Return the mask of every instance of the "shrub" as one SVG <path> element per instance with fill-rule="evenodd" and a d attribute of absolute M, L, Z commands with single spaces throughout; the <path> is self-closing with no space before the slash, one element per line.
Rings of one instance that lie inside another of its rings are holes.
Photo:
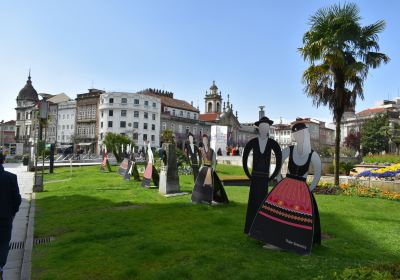
<path fill-rule="evenodd" d="M 335 273 L 333 279 L 342 280 L 386 280 L 391 280 L 400 279 L 400 263 L 393 263 L 389 264 L 382 264 L 369 267 L 350 268 L 346 268 L 343 272 L 339 274 Z"/>
<path fill-rule="evenodd" d="M 355 172 L 354 166 L 355 167 L 354 163 L 350 162 L 341 162 L 340 165 L 340 173 L 344 172 L 343 173 L 347 176 L 349 176 L 351 171 Z"/>
<path fill-rule="evenodd" d="M 380 155 L 364 156 L 363 158 L 363 162 L 366 163 L 370 163 L 374 164 L 381 163 L 400 163 L 400 157 L 397 155 L 391 154 L 387 154 L 385 155 Z"/>

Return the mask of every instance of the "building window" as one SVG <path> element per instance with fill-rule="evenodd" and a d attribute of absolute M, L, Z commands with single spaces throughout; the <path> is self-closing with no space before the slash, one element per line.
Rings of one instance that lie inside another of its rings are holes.
<path fill-rule="evenodd" d="M 133 125 L 134 128 L 138 128 L 139 124 L 138 122 L 134 122 Z"/>
<path fill-rule="evenodd" d="M 134 99 L 134 105 L 139 105 L 139 99 Z"/>
<path fill-rule="evenodd" d="M 103 133 L 100 133 L 100 139 L 103 140 Z"/>
<path fill-rule="evenodd" d="M 102 109 L 101 113 L 101 117 L 105 116 L 104 115 L 104 111 Z"/>
<path fill-rule="evenodd" d="M 156 120 L 156 114 L 152 114 L 152 120 Z"/>
<path fill-rule="evenodd" d="M 133 140 L 138 140 L 138 133 L 133 133 Z"/>
<path fill-rule="evenodd" d="M 121 103 L 123 104 L 127 104 L 127 98 L 121 98 Z"/>
<path fill-rule="evenodd" d="M 172 110 L 172 115 L 175 116 L 176 112 L 175 113 L 175 109 Z"/>
<path fill-rule="evenodd" d="M 144 106 L 148 106 L 148 101 L 146 99 L 144 102 Z"/>
<path fill-rule="evenodd" d="M 180 117 L 183 117 L 183 111 L 180 111 Z"/>
<path fill-rule="evenodd" d="M 109 128 L 113 127 L 113 122 L 112 121 L 108 121 L 108 127 L 111 127 Z"/>
<path fill-rule="evenodd" d="M 155 128 L 155 124 L 152 124 L 152 129 L 154 132 Z"/>
<path fill-rule="evenodd" d="M 155 142 L 155 135 L 151 135 L 151 141 L 154 142 Z"/>
<path fill-rule="evenodd" d="M 153 109 L 154 108 L 156 108 L 156 103 L 154 101 L 152 104 Z"/>
<path fill-rule="evenodd" d="M 21 116 L 20 118 L 21 114 L 19 113 L 17 113 L 17 120 L 20 120 Z"/>
<path fill-rule="evenodd" d="M 147 119 L 148 119 L 148 112 L 144 112 L 144 118 Z"/>
<path fill-rule="evenodd" d="M 147 134 L 143 134 L 143 139 L 144 141 L 147 140 Z"/>
<path fill-rule="evenodd" d="M 67 125 L 66 128 L 69 129 L 69 125 Z M 53 130 L 54 132 L 54 127 Z"/>
<path fill-rule="evenodd" d="M 109 110 L 109 114 L 107 115 L 112 116 L 113 116 L 113 110 Z"/>
<path fill-rule="evenodd" d="M 134 111 L 134 117 L 138 118 L 139 116 L 139 111 Z"/>
<path fill-rule="evenodd" d="M 187 135 L 188 135 L 190 131 L 190 127 L 188 126 L 186 126 L 186 132 L 185 130 L 186 134 Z"/>
<path fill-rule="evenodd" d="M 183 128 L 182 125 L 178 125 L 178 132 L 181 133 L 182 133 Z"/>
<path fill-rule="evenodd" d="M 174 133 L 175 131 L 175 125 L 173 122 L 171 125 L 171 129 Z"/>
<path fill-rule="evenodd" d="M 194 114 L 194 118 L 196 121 L 197 117 L 197 114 Z"/>
<path fill-rule="evenodd" d="M 121 110 L 121 117 L 126 117 L 127 115 L 127 111 L 125 110 Z"/>
<path fill-rule="evenodd" d="M 197 132 L 197 128 L 195 126 L 193 129 L 193 133 L 195 136 Z"/>
<path fill-rule="evenodd" d="M 187 118 L 190 118 L 190 112 L 187 112 Z"/>
<path fill-rule="evenodd" d="M 126 126 L 126 122 L 124 121 L 120 121 L 120 126 L 121 128 L 125 128 Z"/>
<path fill-rule="evenodd" d="M 112 104 L 114 103 L 114 99 L 113 98 L 109 98 L 109 103 Z"/>
<path fill-rule="evenodd" d="M 164 121 L 162 124 L 162 130 L 165 130 L 166 128 L 166 123 Z"/>
<path fill-rule="evenodd" d="M 62 129 L 64 130 L 65 129 L 65 125 L 62 125 Z"/>
<path fill-rule="evenodd" d="M 143 123 L 143 129 L 148 129 L 148 124 L 147 123 Z"/>
<path fill-rule="evenodd" d="M 71 131 L 73 129 L 73 125 L 71 125 Z"/>

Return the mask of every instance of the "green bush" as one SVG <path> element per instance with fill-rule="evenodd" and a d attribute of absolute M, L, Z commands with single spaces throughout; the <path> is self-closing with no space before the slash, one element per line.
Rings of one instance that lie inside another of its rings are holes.
<path fill-rule="evenodd" d="M 380 155 L 364 156 L 363 158 L 363 162 L 366 163 L 376 164 L 383 163 L 400 163 L 400 156 L 393 154 L 387 154 L 385 155 Z"/>
<path fill-rule="evenodd" d="M 335 275 L 334 279 L 341 280 L 391 280 L 400 279 L 400 263 L 394 263 L 392 264 L 387 264 L 379 265 L 371 267 L 362 267 L 349 269 L 349 268 L 345 269 L 340 275 Z"/>
<path fill-rule="evenodd" d="M 347 176 L 349 176 L 351 171 L 355 171 L 354 167 L 355 167 L 354 163 L 350 162 L 340 162 L 340 168 L 339 166 L 340 172 L 341 173 L 343 173 Z"/>

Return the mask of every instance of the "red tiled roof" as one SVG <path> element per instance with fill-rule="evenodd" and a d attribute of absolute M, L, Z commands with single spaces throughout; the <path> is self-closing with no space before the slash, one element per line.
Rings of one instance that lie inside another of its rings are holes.
<path fill-rule="evenodd" d="M 373 114 L 382 113 L 387 111 L 387 109 L 385 108 L 369 108 L 371 109 L 367 109 L 357 113 L 358 116 L 367 116 Z"/>
<path fill-rule="evenodd" d="M 11 120 L 6 122 L 2 123 L 5 125 L 15 125 L 16 123 L 16 121 L 15 120 Z"/>
<path fill-rule="evenodd" d="M 200 111 L 189 103 L 183 100 L 172 98 L 165 96 L 159 95 L 155 93 L 147 91 L 148 92 L 144 92 L 143 94 L 160 98 L 161 102 L 164 106 L 170 107 L 177 108 L 198 113 Z"/>
<path fill-rule="evenodd" d="M 216 113 L 207 113 L 203 114 L 200 114 L 199 116 L 199 120 L 202 121 L 212 121 L 212 122 L 217 120 L 218 114 Z"/>

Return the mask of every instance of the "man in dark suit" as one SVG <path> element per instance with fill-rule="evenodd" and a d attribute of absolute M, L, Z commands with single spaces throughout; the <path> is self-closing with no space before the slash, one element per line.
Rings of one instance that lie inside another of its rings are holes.
<path fill-rule="evenodd" d="M 18 211 L 21 203 L 21 198 L 20 194 L 16 175 L 9 172 L 5 171 L 3 165 L 5 158 L 1 152 L 0 154 L 0 279 L 3 279 L 3 267 L 5 266 L 9 249 L 9 243 L 11 239 L 12 225 L 15 215 Z"/>

